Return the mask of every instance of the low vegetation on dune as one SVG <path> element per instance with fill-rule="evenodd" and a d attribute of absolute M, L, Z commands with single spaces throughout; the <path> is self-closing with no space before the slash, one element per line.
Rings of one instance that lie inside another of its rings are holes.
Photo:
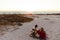
<path fill-rule="evenodd" d="M 0 25 L 17 25 L 15 24 L 19 25 L 23 25 L 20 23 L 29 22 L 33 20 L 34 19 L 25 17 L 22 16 L 23 14 L 22 15 L 18 14 L 0 14 Z"/>
<path fill-rule="evenodd" d="M 4 34 L 5 34 L 6 31 L 13 31 L 20 28 L 18 27 L 22 25 L 22 23 L 29 22 L 33 20 L 32 18 L 24 17 L 23 13 L 22 15 L 18 14 L 0 14 L 0 36 Z M 18 26 L 15 26 L 16 25 Z"/>

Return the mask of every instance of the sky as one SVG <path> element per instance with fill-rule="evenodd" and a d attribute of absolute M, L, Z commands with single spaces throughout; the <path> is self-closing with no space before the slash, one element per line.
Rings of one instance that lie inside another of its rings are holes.
<path fill-rule="evenodd" d="M 60 0 L 0 0 L 0 11 L 26 11 L 30 12 L 35 11 L 60 11 Z"/>

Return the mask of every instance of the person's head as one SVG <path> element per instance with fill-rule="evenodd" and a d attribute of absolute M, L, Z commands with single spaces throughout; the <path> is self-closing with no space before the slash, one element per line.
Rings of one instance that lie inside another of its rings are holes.
<path fill-rule="evenodd" d="M 35 28 L 39 27 L 37 26 L 39 25 L 35 25 Z"/>
<path fill-rule="evenodd" d="M 41 27 L 41 31 L 44 31 L 44 29 L 45 28 Z"/>

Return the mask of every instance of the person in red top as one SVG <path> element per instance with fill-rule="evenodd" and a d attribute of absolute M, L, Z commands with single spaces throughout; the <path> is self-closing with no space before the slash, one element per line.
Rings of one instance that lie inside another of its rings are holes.
<path fill-rule="evenodd" d="M 46 31 L 45 33 L 43 26 L 41 29 L 37 31 L 38 35 L 39 35 L 39 39 L 47 40 L 46 39 Z"/>

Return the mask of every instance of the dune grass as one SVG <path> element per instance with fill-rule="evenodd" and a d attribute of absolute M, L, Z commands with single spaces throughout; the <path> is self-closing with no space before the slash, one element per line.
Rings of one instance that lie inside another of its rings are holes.
<path fill-rule="evenodd" d="M 21 16 L 24 14 L 19 15 L 21 14 L 0 14 L 0 25 L 17 25 L 15 24 L 19 25 L 23 25 L 20 23 L 29 22 L 33 20 L 34 19 L 25 17 Z"/>

